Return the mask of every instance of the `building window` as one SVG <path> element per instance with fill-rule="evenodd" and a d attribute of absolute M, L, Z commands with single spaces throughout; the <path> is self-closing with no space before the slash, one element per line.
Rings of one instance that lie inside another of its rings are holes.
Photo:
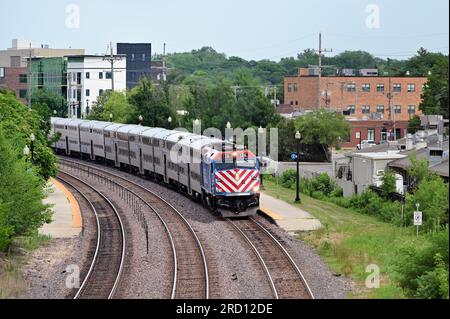
<path fill-rule="evenodd" d="M 365 114 L 370 114 L 370 105 L 363 105 L 362 108 L 362 113 Z"/>
<path fill-rule="evenodd" d="M 76 89 L 74 89 L 72 93 L 72 98 L 75 99 L 77 98 Z"/>
<path fill-rule="evenodd" d="M 356 84 L 352 83 L 351 84 L 347 84 L 347 91 L 350 92 L 356 92 Z"/>
<path fill-rule="evenodd" d="M 377 105 L 376 110 L 377 113 L 384 113 L 384 105 Z"/>
<path fill-rule="evenodd" d="M 131 55 L 131 61 L 135 61 L 135 55 L 133 52 Z"/>
<path fill-rule="evenodd" d="M 103 94 L 104 90 L 103 89 L 99 89 L 99 96 L 101 96 Z"/>
<path fill-rule="evenodd" d="M 21 57 L 19 56 L 12 56 L 10 57 L 11 67 L 20 67 L 21 63 L 20 64 L 21 60 Z"/>
<path fill-rule="evenodd" d="M 5 75 L 3 66 L 1 69 L 0 67 L 0 78 L 3 78 Z"/>
<path fill-rule="evenodd" d="M 408 114 L 415 114 L 415 105 L 408 105 Z"/>
<path fill-rule="evenodd" d="M 349 114 L 355 114 L 355 109 L 356 109 L 355 105 L 349 105 L 347 111 L 348 109 Z"/>
<path fill-rule="evenodd" d="M 375 129 L 368 129 L 367 136 L 367 140 L 372 141 L 376 140 L 375 139 Z"/>
<path fill-rule="evenodd" d="M 393 86 L 393 91 L 396 92 L 401 92 L 401 84 L 397 83 L 396 82 Z"/>
<path fill-rule="evenodd" d="M 107 79 L 111 79 L 112 77 L 112 73 L 110 72 L 106 72 L 105 77 Z"/>
<path fill-rule="evenodd" d="M 410 92 L 415 92 L 416 88 L 415 89 L 415 84 L 411 84 L 411 83 L 407 85 L 407 91 Z"/>
<path fill-rule="evenodd" d="M 291 92 L 292 90 L 292 84 L 290 83 L 288 83 L 288 92 Z"/>
<path fill-rule="evenodd" d="M 86 97 L 88 97 L 90 96 L 90 89 L 86 89 L 86 95 L 85 93 Z"/>
<path fill-rule="evenodd" d="M 298 101 L 295 101 L 295 105 L 298 105 Z"/>
<path fill-rule="evenodd" d="M 86 79 L 90 79 L 90 72 L 86 72 Z"/>
<path fill-rule="evenodd" d="M 385 88 L 384 84 L 380 83 L 378 84 L 377 85 L 377 92 L 384 92 Z"/>
<path fill-rule="evenodd" d="M 400 114 L 401 112 L 401 105 L 395 105 L 394 108 L 394 110 L 396 114 Z"/>
<path fill-rule="evenodd" d="M 99 72 L 99 79 L 103 79 L 103 72 Z"/>
<path fill-rule="evenodd" d="M 76 82 L 76 74 L 74 71 L 72 74 L 72 82 Z"/>
<path fill-rule="evenodd" d="M 23 99 L 27 97 L 27 90 L 19 90 L 19 98 L 22 98 Z"/>
<path fill-rule="evenodd" d="M 294 92 L 298 92 L 298 84 L 296 83 L 294 83 Z"/>
<path fill-rule="evenodd" d="M 293 101 L 290 101 L 290 105 L 293 105 L 294 104 Z"/>
<path fill-rule="evenodd" d="M 145 62 L 146 60 L 146 55 L 144 52 L 142 55 L 142 61 Z"/>
<path fill-rule="evenodd" d="M 19 82 L 22 83 L 27 83 L 27 74 L 20 74 L 19 77 Z"/>
<path fill-rule="evenodd" d="M 371 87 L 369 83 L 365 83 L 367 84 L 363 84 L 362 87 L 362 91 L 365 92 L 370 92 Z"/>

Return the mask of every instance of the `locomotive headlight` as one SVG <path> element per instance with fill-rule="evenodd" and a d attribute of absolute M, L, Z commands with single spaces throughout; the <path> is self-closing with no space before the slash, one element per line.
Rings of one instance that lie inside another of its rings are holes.
<path fill-rule="evenodd" d="M 236 180 L 239 180 L 240 179 L 240 175 L 238 174 L 236 174 L 235 178 L 236 176 Z"/>
<path fill-rule="evenodd" d="M 259 192 L 259 186 L 255 186 L 253 189 L 254 192 Z"/>

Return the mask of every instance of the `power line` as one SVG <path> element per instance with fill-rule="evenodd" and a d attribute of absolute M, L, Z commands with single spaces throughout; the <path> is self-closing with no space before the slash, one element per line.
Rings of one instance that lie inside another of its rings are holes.
<path fill-rule="evenodd" d="M 448 33 L 434 33 L 430 34 L 414 35 L 394 36 L 377 36 L 357 35 L 343 34 L 333 33 L 329 33 L 327 32 L 323 34 L 326 34 L 331 36 L 344 37 L 352 38 L 365 39 L 401 39 L 422 38 L 432 37 L 443 36 L 447 36 L 450 34 Z"/>

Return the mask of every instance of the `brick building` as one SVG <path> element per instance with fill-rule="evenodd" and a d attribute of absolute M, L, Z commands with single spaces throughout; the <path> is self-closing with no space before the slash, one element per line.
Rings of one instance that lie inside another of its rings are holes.
<path fill-rule="evenodd" d="M 314 69 L 300 68 L 297 76 L 289 76 L 284 78 L 284 88 L 285 104 L 289 104 L 299 110 L 313 110 L 319 107 L 342 112 L 352 126 L 352 132 L 350 140 L 343 142 L 343 147 L 355 147 L 362 140 L 373 140 L 377 143 L 396 138 L 397 139 L 405 136 L 409 119 L 413 116 L 422 114 L 418 109 L 421 99 L 423 87 L 427 81 L 426 77 L 400 77 L 378 76 L 376 72 L 365 71 L 361 72 L 346 72 L 347 76 L 321 76 L 319 92 L 319 78 Z"/>
<path fill-rule="evenodd" d="M 27 91 L 28 87 L 27 80 L 27 67 L 0 67 L 0 87 L 8 88 L 16 93 L 16 97 L 20 99 L 22 102 L 27 103 Z"/>

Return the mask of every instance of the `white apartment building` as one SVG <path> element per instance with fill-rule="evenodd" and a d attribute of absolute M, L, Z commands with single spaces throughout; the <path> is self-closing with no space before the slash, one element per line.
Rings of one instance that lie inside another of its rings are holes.
<path fill-rule="evenodd" d="M 69 117 L 73 117 L 84 118 L 90 111 L 94 107 L 98 97 L 108 90 L 112 90 L 113 86 L 113 78 L 114 80 L 114 91 L 126 91 L 126 55 L 115 55 L 114 70 L 114 76 L 112 76 L 111 69 L 111 64 L 109 60 L 110 56 L 92 55 L 75 55 L 73 56 L 67 56 L 68 61 L 67 68 L 67 91 L 68 111 Z"/>

